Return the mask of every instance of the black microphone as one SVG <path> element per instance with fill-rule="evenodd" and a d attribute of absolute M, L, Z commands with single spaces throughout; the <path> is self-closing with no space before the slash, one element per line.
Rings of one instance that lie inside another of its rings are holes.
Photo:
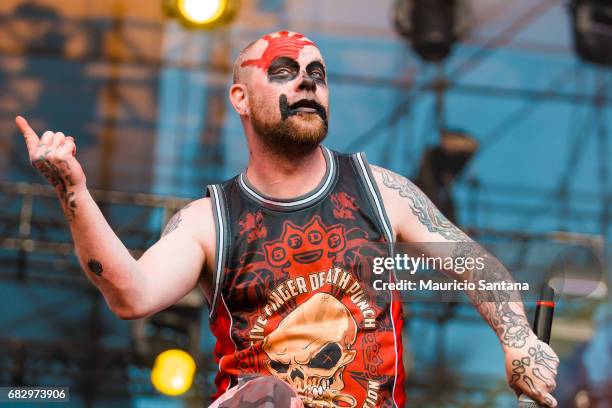
<path fill-rule="evenodd" d="M 550 339 L 552 323 L 555 305 L 554 300 L 554 289 L 547 284 L 542 289 L 540 298 L 537 302 L 534 322 L 533 325 L 533 331 L 540 340 L 548 344 Z M 526 395 L 520 394 L 518 401 L 518 408 L 542 408 L 539 404 Z"/>

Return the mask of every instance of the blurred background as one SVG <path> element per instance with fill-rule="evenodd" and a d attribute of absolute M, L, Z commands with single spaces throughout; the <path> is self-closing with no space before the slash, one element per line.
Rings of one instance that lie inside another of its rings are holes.
<path fill-rule="evenodd" d="M 233 60 L 245 45 L 269 32 L 287 28 L 305 34 L 316 42 L 326 60 L 331 97 L 331 117 L 327 146 L 345 152 L 365 151 L 371 163 L 385 166 L 416 181 L 446 215 L 481 242 L 513 241 L 521 247 L 507 264 L 511 270 L 528 270 L 540 245 L 564 249 L 563 267 L 580 274 L 595 268 L 602 274 L 596 290 L 588 296 L 562 298 L 557 308 L 551 343 L 562 359 L 555 395 L 562 407 L 612 407 L 612 303 L 608 289 L 612 200 L 610 128 L 612 124 L 612 2 L 605 0 L 379 0 L 227 0 L 1 0 L 0 11 L 0 386 L 70 386 L 70 407 L 207 407 L 216 369 L 212 356 L 212 340 L 201 293 L 193 292 L 173 308 L 137 322 L 122 321 L 110 313 L 102 297 L 78 268 L 67 227 L 54 194 L 29 164 L 23 139 L 14 126 L 14 116 L 24 115 L 38 132 L 50 129 L 75 136 L 80 160 L 96 199 L 114 229 L 136 257 L 156 240 L 168 218 L 188 201 L 202 197 L 206 184 L 223 181 L 244 169 L 248 154 L 240 123 L 227 98 Z M 506 384 L 503 357 L 497 339 L 468 303 L 406 302 L 405 340 L 408 401 L 413 407 L 516 407 L 515 397 Z M 196 361 L 195 375 L 164 374 L 163 359 L 157 359 L 155 387 L 150 373 L 159 351 L 172 347 L 184 349 Z M 530 317 L 535 305 L 526 303 Z"/>

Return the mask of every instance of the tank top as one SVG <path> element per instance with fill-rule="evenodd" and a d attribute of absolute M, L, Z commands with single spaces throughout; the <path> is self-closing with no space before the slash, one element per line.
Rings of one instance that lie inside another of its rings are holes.
<path fill-rule="evenodd" d="M 310 193 L 288 200 L 271 198 L 261 193 L 241 174 L 223 183 L 208 186 L 207 195 L 211 198 L 216 227 L 217 246 L 210 307 L 210 329 L 217 339 L 214 352 L 219 368 L 215 381 L 217 389 L 214 399 L 236 384 L 240 378 L 258 375 L 274 375 L 297 389 L 306 407 L 402 407 L 405 401 L 401 335 L 403 323 L 401 301 L 397 292 L 373 290 L 372 258 L 392 255 L 393 234 L 380 195 L 364 154 L 343 155 L 321 146 L 326 162 L 326 172 L 320 184 Z"/>

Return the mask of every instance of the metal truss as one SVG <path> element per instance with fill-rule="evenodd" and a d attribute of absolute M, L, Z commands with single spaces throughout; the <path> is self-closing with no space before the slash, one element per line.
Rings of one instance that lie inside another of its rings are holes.
<path fill-rule="evenodd" d="M 115 152 L 116 128 L 155 130 L 155 120 L 143 112 L 133 100 L 123 96 L 120 87 L 132 87 L 144 91 L 153 99 L 147 78 L 166 68 L 211 73 L 213 82 L 230 74 L 228 31 L 219 31 L 221 47 L 208 61 L 196 63 L 187 60 L 167 61 L 158 54 L 165 27 L 162 22 L 145 21 L 133 16 L 105 16 L 93 18 L 61 18 L 60 34 L 67 41 L 87 44 L 83 52 L 67 55 L 64 50 L 44 42 L 23 48 L 0 45 L 0 58 L 27 57 L 69 61 L 93 67 L 104 67 L 103 74 L 92 78 L 109 97 L 105 103 L 105 115 L 97 125 L 103 137 L 103 151 L 107 164 Z M 474 50 L 445 77 L 436 76 L 419 82 L 409 75 L 393 79 L 334 72 L 329 73 L 330 81 L 355 86 L 393 89 L 402 93 L 386 115 L 349 143 L 347 150 L 362 149 L 375 140 L 376 135 L 394 126 L 409 114 L 413 99 L 435 92 L 449 92 L 525 100 L 525 104 L 502 121 L 485 140 L 485 145 L 495 143 L 501 136 L 500 132 L 526 118 L 539 102 L 552 101 L 592 106 L 596 114 L 596 136 L 600 155 L 608 151 L 608 132 L 605 126 L 605 110 L 612 105 L 612 99 L 606 91 L 606 81 L 601 81 L 595 95 L 583 91 L 567 92 L 558 91 L 557 86 L 574 74 L 566 72 L 552 79 L 547 89 L 539 90 L 463 84 L 460 79 L 501 47 L 518 46 L 512 39 L 552 6 L 559 4 L 558 0 L 539 0 L 498 36 L 482 41 L 473 37 L 464 41 Z M 0 280 L 26 284 L 33 283 L 71 288 L 90 297 L 92 305 L 100 300 L 95 289 L 80 270 L 65 220 L 52 188 L 36 184 L 0 182 Z M 17 385 L 38 384 L 51 375 L 74 384 L 74 392 L 82 396 L 88 407 L 108 394 L 124 400 L 136 395 L 154 395 L 146 370 L 131 349 L 112 349 L 99 346 L 100 317 L 93 306 L 87 331 L 91 340 L 88 345 L 50 342 L 14 341 L 0 337 L 0 383 Z M 172 214 L 187 203 L 187 199 L 93 189 L 92 194 L 117 234 L 136 257 L 157 240 L 163 227 Z M 608 235 L 612 195 L 608 190 L 609 171 L 606 157 L 598 157 L 601 191 L 581 196 L 604 201 L 602 212 L 571 206 L 567 190 L 571 179 L 571 168 L 584 146 L 579 137 L 583 129 L 576 129 L 575 149 L 568 163 L 568 170 L 557 191 L 548 192 L 550 201 L 558 200 L 560 227 L 567 221 L 597 220 L 604 238 Z M 506 204 L 484 197 L 470 207 L 470 216 L 476 220 L 485 207 L 501 213 L 524 214 L 525 220 L 550 209 L 550 203 Z M 212 86 L 207 93 L 207 104 L 216 108 L 208 112 L 204 138 L 209 145 L 219 144 L 224 106 L 222 87 Z M 432 382 L 428 373 L 414 373 L 409 379 L 408 387 L 418 390 L 410 400 L 417 405 L 435 404 L 436 394 L 449 385 Z M 452 399 L 460 406 L 461 396 L 473 393 L 488 401 L 502 389 L 485 378 L 471 377 L 467 381 L 454 383 Z M 203 406 L 208 400 L 201 396 L 210 394 L 212 380 L 208 375 L 216 370 L 210 359 L 201 362 L 192 398 L 195 406 Z M 408 317 L 427 319 L 440 323 L 440 331 L 450 319 L 477 320 L 446 309 L 433 307 L 423 311 L 408 311 Z M 504 236 L 510 239 L 541 239 L 538 235 L 478 229 L 478 222 L 470 222 L 470 232 L 478 237 Z M 0 34 L 15 44 L 27 43 L 10 23 L 17 16 L 0 14 Z M 541 191 L 527 191 L 518 186 L 480 186 L 473 183 L 472 194 L 499 192 L 543 195 Z M 118 68 L 140 70 L 141 74 L 123 78 L 118 76 Z M 100 168 L 102 186 L 110 185 L 110 168 Z M 0 120 L 11 120 L 14 112 L 0 111 Z M 130 120 L 120 119 L 117 108 L 120 103 Z M 252 26 L 252 32 L 260 32 L 261 26 Z M 218 159 L 206 163 L 220 164 Z"/>
<path fill-rule="evenodd" d="M 74 249 L 65 220 L 54 191 L 51 187 L 37 184 L 0 182 L 0 232 L 0 247 L 5 265 L 15 264 L 15 272 L 0 271 L 0 277 L 17 277 L 21 282 L 34 278 L 38 281 L 51 279 L 51 283 L 82 286 L 90 284 L 82 273 L 74 274 L 80 268 L 73 254 Z M 102 209 L 117 234 L 134 256 L 138 256 L 158 239 L 163 227 L 172 215 L 190 200 L 179 198 L 158 196 L 147 194 L 136 194 L 114 191 L 91 190 L 91 194 Z M 50 262 L 49 267 L 57 272 L 50 277 L 40 271 L 47 270 L 39 264 Z"/>
<path fill-rule="evenodd" d="M 0 337 L 0 383 L 18 385 L 70 385 L 73 396 L 83 398 L 87 407 L 95 401 L 104 401 L 105 395 L 124 401 L 131 397 L 156 394 L 148 378 L 149 372 L 132 347 L 116 349 L 104 347 L 99 344 L 101 334 L 100 297 L 97 291 L 80 270 L 65 220 L 54 191 L 51 187 L 35 184 L 0 182 L 0 279 L 27 285 L 31 284 L 72 289 L 78 294 L 78 304 L 90 308 L 83 311 L 88 317 L 87 327 L 80 328 L 86 332 L 87 342 L 61 342 L 16 340 Z M 137 257 L 159 237 L 162 228 L 173 213 L 185 205 L 189 200 L 179 198 L 109 191 L 91 190 L 92 195 L 132 254 Z M 215 371 L 209 358 L 198 362 L 200 369 L 189 398 L 196 399 L 201 407 L 205 399 L 202 395 L 210 395 L 212 380 L 206 376 Z M 30 318 L 42 318 L 54 322 L 54 310 L 38 308 Z M 73 296 L 66 302 L 54 306 L 59 309 L 75 303 Z M 9 324 L 20 326 L 21 322 L 12 320 Z M 64 327 L 69 332 L 75 328 Z"/>

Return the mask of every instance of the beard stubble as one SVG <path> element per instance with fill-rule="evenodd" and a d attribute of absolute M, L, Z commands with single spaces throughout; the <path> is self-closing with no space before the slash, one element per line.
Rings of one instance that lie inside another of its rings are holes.
<path fill-rule="evenodd" d="M 278 117 L 278 120 L 268 119 L 266 118 L 276 117 L 276 112 L 267 112 L 263 109 L 254 109 L 251 107 L 251 123 L 258 137 L 266 147 L 278 154 L 288 157 L 299 157 L 316 149 L 325 138 L 328 131 L 327 121 L 323 120 L 319 115 L 314 113 L 298 112 L 289 116 L 286 118 Z"/>

